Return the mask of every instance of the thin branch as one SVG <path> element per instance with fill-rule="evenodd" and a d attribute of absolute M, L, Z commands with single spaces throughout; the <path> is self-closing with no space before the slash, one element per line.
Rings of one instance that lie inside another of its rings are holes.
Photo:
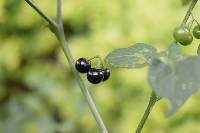
<path fill-rule="evenodd" d="M 57 27 L 57 25 L 54 20 L 53 20 L 49 17 L 47 16 L 49 15 L 47 15 L 40 9 L 38 7 L 33 1 L 34 0 L 25 0 L 35 11 L 49 23 L 49 25 L 55 28 Z"/>
<path fill-rule="evenodd" d="M 58 25 L 62 26 L 63 25 L 62 22 L 63 24 L 62 19 L 62 1 L 61 0 L 57 0 L 57 21 Z"/>
<path fill-rule="evenodd" d="M 185 26 L 192 12 L 192 11 L 197 3 L 199 1 L 197 0 L 193 0 L 184 18 L 181 24 L 181 26 Z"/>
<path fill-rule="evenodd" d="M 149 102 L 149 103 L 143 116 L 138 126 L 137 127 L 136 131 L 134 132 L 136 133 L 140 133 L 143 128 L 144 125 L 151 111 L 155 104 L 159 99 L 158 98 L 154 92 L 152 92 Z"/>
<path fill-rule="evenodd" d="M 37 13 L 47 21 L 50 25 L 52 27 L 57 31 L 55 32 L 54 30 L 54 32 L 56 36 L 60 42 L 60 44 L 66 57 L 67 58 L 70 65 L 73 73 L 75 76 L 77 82 L 82 92 L 85 97 L 91 111 L 100 128 L 102 132 L 103 133 L 108 133 L 108 130 L 107 130 L 103 121 L 96 107 L 95 103 L 94 103 L 91 95 L 89 91 L 86 87 L 80 75 L 76 70 L 74 66 L 74 60 L 70 50 L 67 42 L 65 36 L 63 25 L 61 8 L 62 2 L 61 0 L 57 0 L 57 25 L 56 22 L 47 16 L 44 12 L 40 10 L 36 4 L 34 4 L 32 0 L 25 0 L 32 8 L 36 10 Z"/>
<path fill-rule="evenodd" d="M 61 0 L 57 0 L 57 14 L 58 30 L 58 37 L 59 39 L 64 52 L 68 60 L 74 74 L 81 90 L 85 97 L 87 101 L 91 111 L 100 128 L 102 131 L 102 133 L 108 133 L 108 132 L 102 119 L 97 109 L 89 92 L 82 80 L 79 73 L 76 70 L 74 66 L 74 60 L 72 56 L 71 51 L 69 49 L 68 44 L 66 40 L 64 31 L 62 21 L 61 6 L 62 2 Z"/>
<path fill-rule="evenodd" d="M 136 133 L 140 133 L 143 128 L 144 125 L 146 121 L 147 120 L 150 113 L 153 107 L 156 103 L 157 101 L 161 99 L 161 97 L 155 96 L 157 95 L 153 92 L 152 92 L 149 102 L 149 103 L 145 112 L 135 132 Z M 193 0 L 187 11 L 187 12 L 184 18 L 181 23 L 181 26 L 185 26 L 186 25 L 189 18 L 192 12 L 192 11 L 197 3 L 199 1 L 197 0 Z M 175 40 L 174 42 L 176 42 Z"/>

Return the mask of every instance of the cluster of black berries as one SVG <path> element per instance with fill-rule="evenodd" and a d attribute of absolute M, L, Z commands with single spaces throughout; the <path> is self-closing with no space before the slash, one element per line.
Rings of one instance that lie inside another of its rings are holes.
<path fill-rule="evenodd" d="M 110 76 L 110 70 L 107 68 L 100 69 L 94 68 L 91 67 L 90 61 L 86 60 L 88 59 L 82 58 L 80 58 L 76 61 L 75 66 L 78 72 L 83 73 L 87 73 L 87 78 L 90 83 L 97 84 L 103 81 L 106 81 Z"/>

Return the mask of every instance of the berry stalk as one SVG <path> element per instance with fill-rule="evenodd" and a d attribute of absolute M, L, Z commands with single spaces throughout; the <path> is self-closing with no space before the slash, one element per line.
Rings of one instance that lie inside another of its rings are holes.
<path fill-rule="evenodd" d="M 192 12 L 192 11 L 197 3 L 199 1 L 197 0 L 193 0 L 184 18 L 181 24 L 181 26 L 185 26 Z"/>

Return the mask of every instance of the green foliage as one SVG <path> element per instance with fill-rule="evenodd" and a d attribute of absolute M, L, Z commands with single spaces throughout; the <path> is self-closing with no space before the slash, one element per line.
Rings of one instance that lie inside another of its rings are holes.
<path fill-rule="evenodd" d="M 150 83 L 152 86 L 154 91 L 160 96 L 166 98 L 170 100 L 172 106 L 170 110 L 168 110 L 167 114 L 168 116 L 174 114 L 185 102 L 188 98 L 200 88 L 200 84 L 199 82 L 200 78 L 200 74 L 198 70 L 200 66 L 200 58 L 195 56 L 193 57 L 185 57 L 182 59 L 176 61 L 170 62 L 161 62 L 152 64 L 149 69 L 149 79 Z"/>
<path fill-rule="evenodd" d="M 86 133 L 97 133 L 99 130 L 87 107 L 78 88 L 62 51 L 58 46 L 58 42 L 49 30 L 45 22 L 27 5 L 23 1 L 17 0 L 0 0 L 0 100 L 0 132 L 4 133 L 34 133 L 43 132 Z M 180 6 L 180 1 L 172 0 L 155 0 L 155 2 L 147 0 L 80 0 L 63 0 L 63 13 L 66 36 L 73 54 L 76 59 L 80 57 L 92 57 L 98 55 L 102 57 L 115 48 L 123 47 L 127 48 L 129 44 L 143 41 L 152 44 L 160 51 L 167 48 L 169 43 L 172 38 L 172 33 L 174 26 L 180 22 L 180 17 L 186 9 Z M 97 107 L 100 111 L 111 133 L 127 133 L 135 129 L 148 101 L 149 87 L 146 77 L 146 68 L 132 70 L 120 69 L 111 69 L 111 76 L 109 81 L 100 85 L 94 86 L 85 81 L 97 103 Z M 166 105 L 164 101 L 159 103 L 154 110 L 149 122 L 145 127 L 143 132 L 148 133 L 163 132 L 178 133 L 199 132 L 200 117 L 198 108 L 200 97 L 198 92 L 172 119 L 164 119 L 162 111 L 166 109 Z M 55 1 L 50 2 L 46 1 L 35 0 L 36 3 L 48 14 L 54 18 L 55 16 Z M 194 45 L 186 47 L 181 47 L 181 52 L 192 55 L 196 50 L 198 41 L 194 39 Z M 172 53 L 164 52 L 165 57 L 174 57 Z M 169 22 L 165 19 L 173 17 Z M 172 49 L 177 49 L 175 44 Z M 7 115 L 8 113 L 13 115 Z"/>
<path fill-rule="evenodd" d="M 170 116 L 176 112 L 185 102 L 188 98 L 200 88 L 199 79 L 200 81 L 200 73 L 198 73 L 198 69 L 200 66 L 200 60 L 199 56 L 181 56 L 179 48 L 177 42 L 185 46 L 191 44 L 193 40 L 193 36 L 192 35 L 187 28 L 181 27 L 175 29 L 174 34 L 174 38 L 177 43 L 174 42 L 169 48 L 168 50 L 160 53 L 156 54 L 156 50 L 151 57 L 151 62 L 145 60 L 146 54 L 143 52 L 139 52 L 141 55 L 138 56 L 138 52 L 136 49 L 136 51 L 132 50 L 134 46 L 127 48 L 122 48 L 114 51 L 109 54 L 106 58 L 107 63 L 114 67 L 131 68 L 139 68 L 144 66 L 144 63 L 139 65 L 138 61 L 142 59 L 137 58 L 139 57 L 141 58 L 147 62 L 148 62 L 149 68 L 149 74 L 148 78 L 154 92 L 160 97 L 166 98 L 170 101 L 171 105 L 171 109 L 167 111 L 167 116 Z M 136 44 L 136 47 L 139 48 L 143 47 L 143 44 Z M 188 2 L 182 1 L 184 5 Z M 199 47 L 197 52 L 199 55 Z M 190 6 L 190 10 L 192 9 Z M 186 13 L 190 13 L 189 11 Z M 197 30 L 199 29 L 195 27 Z M 134 64 L 138 64 L 138 66 Z"/>
<path fill-rule="evenodd" d="M 129 68 L 138 68 L 143 67 L 152 62 L 152 60 L 156 54 L 156 52 L 157 50 L 153 47 L 149 45 L 145 44 L 141 44 L 139 43 L 127 48 L 125 48 L 117 49 L 113 51 L 109 54 L 107 56 L 105 59 L 105 63 L 106 62 L 110 65 L 114 67 Z"/>
<path fill-rule="evenodd" d="M 158 96 L 166 98 L 170 101 L 172 106 L 170 110 L 168 110 L 167 114 L 168 116 L 174 114 L 185 102 L 188 98 L 200 88 L 200 74 L 198 70 L 200 67 L 200 58 L 197 56 L 190 56 L 186 57 L 179 54 L 180 51 L 177 43 L 173 43 L 167 51 L 162 52 L 158 54 L 156 53 L 156 49 L 148 45 L 141 44 L 137 44 L 132 46 L 128 48 L 122 48 L 114 51 L 109 54 L 105 60 L 111 65 L 115 67 L 132 68 L 136 68 L 143 67 L 144 64 L 138 66 L 138 60 L 143 59 L 149 63 L 149 81 L 152 87 L 153 91 L 155 91 Z M 148 49 L 145 53 L 145 49 Z M 150 58 L 150 63 L 148 62 Z"/>
<path fill-rule="evenodd" d="M 162 53 L 165 53 L 164 57 L 167 57 L 168 59 L 175 60 L 179 58 L 180 58 L 180 45 L 176 44 L 178 43 L 173 42 L 167 50 Z"/>

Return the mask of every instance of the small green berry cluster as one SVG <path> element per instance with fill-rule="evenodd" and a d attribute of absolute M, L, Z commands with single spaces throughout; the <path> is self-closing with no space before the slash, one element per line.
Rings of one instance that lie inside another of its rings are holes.
<path fill-rule="evenodd" d="M 191 14 L 193 19 L 189 24 L 189 25 L 182 26 L 175 29 L 173 34 L 175 41 L 184 46 L 190 45 L 192 43 L 193 39 L 194 36 L 196 39 L 200 39 L 200 25 L 196 19 L 194 17 L 192 13 Z M 192 32 L 191 34 L 190 30 L 193 24 L 193 22 L 196 22 L 197 25 L 194 27 Z"/>
<path fill-rule="evenodd" d="M 91 59 L 89 60 L 85 58 L 80 58 L 76 61 L 75 66 L 76 70 L 81 73 L 87 73 L 87 78 L 89 82 L 93 84 L 97 84 L 103 81 L 109 80 L 108 79 L 110 76 L 110 70 L 107 68 L 102 68 L 100 69 L 96 68 L 92 68 L 91 65 Z M 94 59 L 93 57 L 92 59 Z"/>

